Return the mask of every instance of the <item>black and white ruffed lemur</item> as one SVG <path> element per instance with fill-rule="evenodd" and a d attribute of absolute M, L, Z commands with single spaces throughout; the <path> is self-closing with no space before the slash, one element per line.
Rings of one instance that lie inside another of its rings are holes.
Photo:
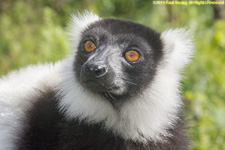
<path fill-rule="evenodd" d="M 180 71 L 188 64 L 193 51 L 193 44 L 188 32 L 184 29 L 170 29 L 162 33 L 158 33 L 150 28 L 134 22 L 116 19 L 103 19 L 90 12 L 86 12 L 72 17 L 72 21 L 68 33 L 70 37 L 72 53 L 64 59 L 53 64 L 49 63 L 29 66 L 18 71 L 12 72 L 0 78 L 0 149 L 3 150 L 185 150 L 189 149 L 189 140 L 186 133 L 184 120 L 181 114 L 182 102 L 179 89 L 179 82 L 181 78 Z"/>

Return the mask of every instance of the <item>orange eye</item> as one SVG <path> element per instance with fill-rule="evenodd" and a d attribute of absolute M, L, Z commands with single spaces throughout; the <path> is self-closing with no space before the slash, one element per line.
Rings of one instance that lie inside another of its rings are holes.
<path fill-rule="evenodd" d="M 127 51 L 125 54 L 125 58 L 129 61 L 133 62 L 138 60 L 140 56 L 138 52 L 133 50 L 129 50 L 131 51 Z"/>
<path fill-rule="evenodd" d="M 91 41 L 86 41 L 84 45 L 84 47 L 87 52 L 91 52 L 95 50 L 96 49 L 96 45 Z"/>

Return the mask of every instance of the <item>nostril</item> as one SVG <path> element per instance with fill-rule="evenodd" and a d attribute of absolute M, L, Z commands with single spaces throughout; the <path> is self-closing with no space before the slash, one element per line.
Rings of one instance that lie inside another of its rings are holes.
<path fill-rule="evenodd" d="M 96 76 L 99 76 L 105 73 L 106 69 L 105 71 L 105 68 L 100 68 L 96 70 L 95 73 Z"/>
<path fill-rule="evenodd" d="M 100 67 L 96 68 L 95 73 L 96 77 L 101 77 L 107 73 L 107 70 L 106 66 L 98 66 Z"/>

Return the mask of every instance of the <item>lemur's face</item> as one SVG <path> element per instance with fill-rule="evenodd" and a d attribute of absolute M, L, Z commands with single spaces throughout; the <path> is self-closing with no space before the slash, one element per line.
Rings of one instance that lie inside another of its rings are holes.
<path fill-rule="evenodd" d="M 82 34 L 74 64 L 74 68 L 77 80 L 86 88 L 92 91 L 103 95 L 107 98 L 112 100 L 114 99 L 118 100 L 122 98 L 128 98 L 133 97 L 144 90 L 151 82 L 153 80 L 157 65 L 162 56 L 162 43 L 160 39 L 160 35 L 149 28 L 142 25 L 127 21 L 111 19 L 103 19 L 89 26 Z"/>

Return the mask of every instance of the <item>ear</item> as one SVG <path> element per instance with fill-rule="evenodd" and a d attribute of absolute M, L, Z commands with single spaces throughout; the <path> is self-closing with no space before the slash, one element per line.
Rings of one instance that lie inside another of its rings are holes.
<path fill-rule="evenodd" d="M 164 67 L 174 68 L 175 70 L 179 70 L 185 67 L 189 62 L 189 61 L 193 54 L 193 50 L 194 46 L 193 47 L 192 39 L 190 36 L 189 31 L 183 28 L 179 29 L 176 29 L 172 30 L 172 29 L 165 31 L 161 34 L 161 39 L 163 43 L 163 51 L 164 55 L 163 62 Z"/>
<path fill-rule="evenodd" d="M 71 22 L 69 26 L 68 25 L 68 30 L 67 34 L 69 35 L 69 38 L 71 42 L 72 49 L 75 50 L 76 50 L 79 43 L 80 39 L 81 36 L 83 31 L 91 24 L 99 20 L 100 20 L 99 16 L 89 11 L 86 11 L 82 13 L 78 13 L 71 15 Z"/>

